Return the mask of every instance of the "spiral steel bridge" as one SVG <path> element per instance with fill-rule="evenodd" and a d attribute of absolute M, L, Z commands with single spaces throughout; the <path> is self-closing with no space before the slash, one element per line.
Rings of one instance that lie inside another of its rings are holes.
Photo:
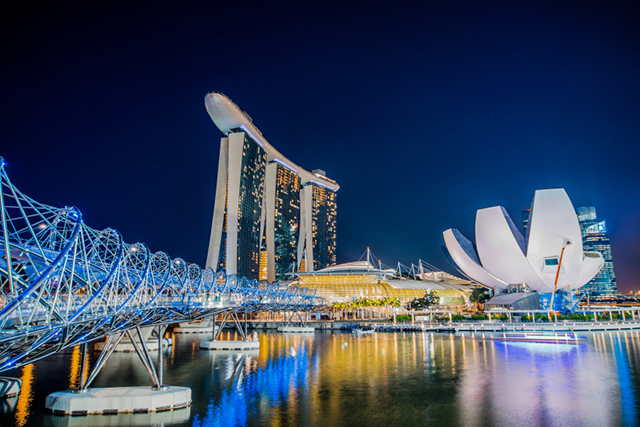
<path fill-rule="evenodd" d="M 151 253 L 143 243 L 127 244 L 116 229 L 95 230 L 84 224 L 80 211 L 74 207 L 57 208 L 39 203 L 20 192 L 10 181 L 0 156 L 0 372 L 28 364 L 67 348 L 105 337 L 113 337 L 131 329 L 194 320 L 223 313 L 266 311 L 311 311 L 323 304 L 322 300 L 306 289 L 230 276 L 186 262 L 180 258 L 172 259 L 164 252 Z"/>

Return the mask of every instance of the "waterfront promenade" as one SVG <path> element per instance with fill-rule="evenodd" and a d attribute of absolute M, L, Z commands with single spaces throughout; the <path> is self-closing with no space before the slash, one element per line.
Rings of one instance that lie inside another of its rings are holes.
<path fill-rule="evenodd" d="M 309 321 L 307 325 L 318 330 L 343 330 L 350 329 L 361 323 L 369 323 L 375 325 L 378 331 L 392 332 L 413 331 L 456 332 L 476 332 L 490 331 L 494 332 L 521 331 L 603 331 L 640 330 L 640 320 L 584 321 L 534 322 L 504 322 L 496 320 L 492 321 L 477 321 L 434 323 L 424 322 L 394 322 L 384 319 L 369 319 L 358 321 Z M 287 322 L 269 321 L 249 321 L 249 328 L 257 330 L 276 330 Z M 303 326 L 300 322 L 292 322 L 291 326 Z"/>

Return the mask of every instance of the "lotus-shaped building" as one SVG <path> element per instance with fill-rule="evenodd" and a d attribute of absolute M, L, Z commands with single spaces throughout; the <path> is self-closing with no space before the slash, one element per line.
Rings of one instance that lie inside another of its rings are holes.
<path fill-rule="evenodd" d="M 583 252 L 582 236 L 577 216 L 571 201 L 564 189 L 537 190 L 531 206 L 527 239 L 523 237 L 503 207 L 497 206 L 478 210 L 475 223 L 476 246 L 456 229 L 449 229 L 443 232 L 446 247 L 450 256 L 459 269 L 472 279 L 489 287 L 503 290 L 512 285 L 526 285 L 532 290 L 541 293 L 553 293 L 557 275 L 557 289 L 571 291 L 584 285 L 597 274 L 604 264 L 603 258 L 599 252 Z"/>

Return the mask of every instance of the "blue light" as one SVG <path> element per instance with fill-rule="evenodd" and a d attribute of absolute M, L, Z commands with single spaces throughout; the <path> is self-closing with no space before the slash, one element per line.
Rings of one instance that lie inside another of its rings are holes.
<path fill-rule="evenodd" d="M 328 185 L 315 180 L 310 180 L 310 182 L 322 187 L 331 191 L 334 191 L 334 189 Z"/>
<path fill-rule="evenodd" d="M 8 221 L 25 221 L 32 227 L 55 230 L 63 226 L 67 228 L 59 230 L 66 245 L 62 249 L 56 240 L 54 246 L 44 249 L 41 259 L 28 258 L 25 262 L 25 271 L 39 273 L 37 280 L 30 288 L 24 289 L 10 308 L 2 310 L 0 319 L 4 320 L 17 307 L 31 299 L 42 299 L 45 307 L 48 298 L 55 298 L 58 291 L 36 294 L 39 285 L 46 281 L 52 281 L 53 289 L 59 289 L 78 278 L 86 285 L 84 295 L 76 295 L 76 299 L 69 303 L 69 318 L 48 319 L 46 341 L 54 337 L 62 344 L 84 343 L 90 339 L 98 339 L 119 330 L 130 329 L 140 324 L 153 325 L 168 323 L 175 317 L 185 318 L 201 315 L 202 303 L 193 302 L 193 296 L 203 294 L 203 286 L 208 289 L 223 290 L 227 296 L 231 290 L 240 293 L 240 299 L 229 303 L 237 310 L 245 306 L 242 299 L 250 295 L 255 283 L 233 275 L 225 283 L 226 275 L 225 271 L 214 272 L 209 268 L 204 271 L 212 275 L 199 284 L 199 291 L 195 293 L 182 286 L 183 276 L 172 269 L 186 270 L 190 277 L 193 266 L 180 259 L 173 260 L 179 267 L 171 264 L 172 260 L 162 252 L 152 255 L 142 243 L 129 245 L 123 241 L 119 232 L 111 227 L 101 231 L 84 228 L 81 211 L 77 207 L 53 208 L 30 201 L 35 214 L 27 215 L 23 212 L 11 212 Z M 156 292 L 150 299 L 138 302 L 134 299 L 139 285 L 133 291 L 123 283 L 138 274 L 149 283 L 149 289 Z M 156 257 L 158 264 L 138 265 L 131 265 L 126 262 L 126 247 L 132 250 L 144 250 L 146 255 Z M 90 319 L 95 324 L 91 331 L 80 336 L 67 333 L 69 329 Z M 57 346 L 40 346 L 29 351 L 35 357 L 44 357 L 56 352 Z M 252 128 L 243 130 L 259 144 L 269 145 L 254 127 L 248 126 Z M 107 302 L 106 293 L 112 293 L 117 301 L 124 301 L 115 312 L 118 316 L 108 314 L 115 303 Z M 279 285 L 268 285 L 269 292 L 257 291 L 258 295 L 280 295 Z M 31 249 L 29 244 L 21 241 L 13 242 L 14 236 L 10 235 L 13 244 L 18 245 L 22 255 Z M 18 197 L 19 192 L 7 181 L 7 186 L 16 191 L 6 192 L 6 197 Z M 15 366 L 9 359 L 14 355 L 8 352 L 3 367 Z M 281 307 L 289 307 L 294 303 L 289 295 L 288 300 L 279 302 Z M 277 159 L 280 164 L 296 172 L 285 160 Z M 161 267 L 168 268 L 161 278 L 157 270 Z M 25 331 L 16 328 L 16 335 L 19 339 Z M 160 300 L 165 300 L 170 309 L 158 307 L 166 302 Z M 103 326 L 110 322 L 116 331 Z M 64 265 L 72 265 L 71 269 L 60 269 Z M 271 300 L 271 309 L 279 303 Z M 0 157 L 0 165 L 5 166 L 4 159 Z M 91 311 L 95 308 L 103 311 L 95 313 Z M 194 284 L 188 277 L 186 282 Z M 87 251 L 79 250 L 82 245 Z M 170 298 L 167 292 L 174 292 Z M 303 301 L 299 301 L 298 305 L 303 306 Z M 180 311 L 172 313 L 177 307 Z M 45 234 L 38 232 L 39 237 Z"/>
<path fill-rule="evenodd" d="M 298 170 L 294 168 L 288 164 L 281 160 L 277 158 L 274 158 L 273 161 L 290 170 L 294 172 L 294 173 L 298 173 Z"/>
<path fill-rule="evenodd" d="M 247 128 L 245 125 L 241 125 L 240 128 L 241 129 L 249 135 L 255 142 L 263 148 L 264 148 L 264 145 L 262 141 L 258 138 L 249 130 Z"/>

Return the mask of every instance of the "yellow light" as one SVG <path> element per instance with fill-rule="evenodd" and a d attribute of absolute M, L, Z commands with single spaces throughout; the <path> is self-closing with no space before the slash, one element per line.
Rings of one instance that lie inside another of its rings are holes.
<path fill-rule="evenodd" d="M 34 377 L 33 371 L 34 369 L 34 364 L 30 364 L 23 367 L 23 374 L 21 378 L 22 384 L 21 389 L 16 407 L 15 418 L 16 416 L 16 425 L 20 427 L 24 426 L 26 423 L 30 414 L 29 411 L 33 397 L 31 388 Z"/>
<path fill-rule="evenodd" d="M 71 364 L 69 378 L 69 389 L 78 387 L 78 383 L 80 368 L 81 370 L 80 363 L 80 345 L 73 348 L 71 360 Z"/>

